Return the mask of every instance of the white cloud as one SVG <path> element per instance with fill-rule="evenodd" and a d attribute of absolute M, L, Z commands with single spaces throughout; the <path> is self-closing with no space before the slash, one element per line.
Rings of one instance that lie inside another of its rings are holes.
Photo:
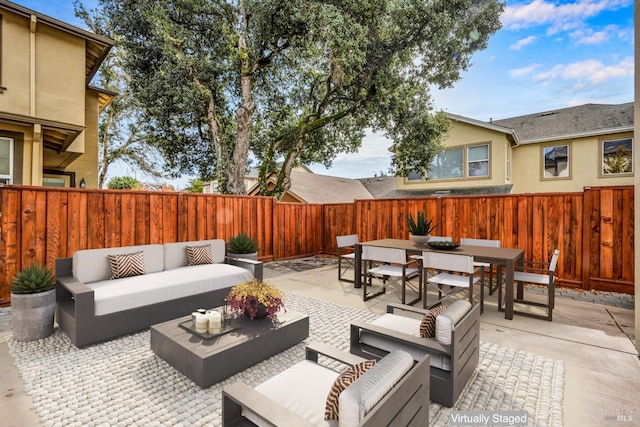
<path fill-rule="evenodd" d="M 580 84 L 585 81 L 593 83 L 601 83 L 611 79 L 626 77 L 633 77 L 634 73 L 634 62 L 632 56 L 624 59 L 616 64 L 606 65 L 600 61 L 591 59 L 577 62 L 570 64 L 560 64 L 556 65 L 547 71 L 539 73 L 534 76 L 532 80 L 550 82 L 555 79 L 570 80 L 577 80 L 576 84 Z"/>
<path fill-rule="evenodd" d="M 575 31 L 570 34 L 571 38 L 574 39 L 577 44 L 591 45 L 596 44 L 600 44 L 608 40 L 609 40 L 611 34 L 620 34 L 617 25 L 607 25 L 603 31 L 594 31 L 590 29 L 580 29 Z"/>
<path fill-rule="evenodd" d="M 633 0 L 578 0 L 572 3 L 558 4 L 545 0 L 535 0 L 529 3 L 522 3 L 511 6 L 507 6 L 501 18 L 504 27 L 508 29 L 514 29 L 527 28 L 542 25 L 549 25 L 548 34 L 554 34 L 561 31 L 566 31 L 582 27 L 586 19 L 597 15 L 604 11 L 613 10 L 633 4 Z"/>
<path fill-rule="evenodd" d="M 509 71 L 509 76 L 512 77 L 519 77 L 528 75 L 540 67 L 540 64 L 532 64 L 526 67 L 517 69 L 513 69 Z"/>
<path fill-rule="evenodd" d="M 525 46 L 530 44 L 535 41 L 538 38 L 534 36 L 529 36 L 527 37 L 519 40 L 515 43 L 510 46 L 509 49 L 514 50 L 520 50 Z"/>

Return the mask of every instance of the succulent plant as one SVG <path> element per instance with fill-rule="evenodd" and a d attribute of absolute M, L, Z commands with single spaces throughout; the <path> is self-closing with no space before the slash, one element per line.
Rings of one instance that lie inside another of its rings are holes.
<path fill-rule="evenodd" d="M 427 220 L 424 212 L 420 211 L 422 212 L 418 212 L 417 221 L 413 218 L 412 214 L 409 214 L 407 221 L 408 227 L 411 234 L 416 235 L 427 235 L 438 225 L 432 225 L 432 219 Z"/>
<path fill-rule="evenodd" d="M 257 252 L 258 248 L 258 242 L 253 239 L 243 232 L 241 232 L 234 237 L 230 238 L 227 244 L 227 248 L 230 253 L 245 254 Z"/>
<path fill-rule="evenodd" d="M 31 262 L 27 267 L 17 273 L 13 278 L 10 287 L 11 292 L 17 294 L 30 294 L 44 292 L 52 289 L 55 287 L 56 281 L 52 271 L 43 266 L 37 262 Z"/>

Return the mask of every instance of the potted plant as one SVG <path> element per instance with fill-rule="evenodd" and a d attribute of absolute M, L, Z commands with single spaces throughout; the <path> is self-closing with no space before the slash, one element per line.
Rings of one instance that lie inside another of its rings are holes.
<path fill-rule="evenodd" d="M 417 220 L 414 220 L 413 214 L 409 214 L 407 220 L 407 224 L 410 232 L 410 236 L 416 245 L 426 245 L 430 237 L 430 232 L 435 229 L 436 225 L 432 225 L 433 221 L 432 219 L 427 220 L 424 212 L 420 211 L 417 215 Z"/>
<path fill-rule="evenodd" d="M 284 308 L 283 294 L 278 288 L 266 282 L 253 278 L 252 280 L 240 283 L 233 287 L 225 300 L 230 309 L 238 314 L 247 316 L 251 319 L 266 317 L 267 315 L 271 320 L 281 308 Z"/>
<path fill-rule="evenodd" d="M 227 255 L 231 257 L 242 258 L 257 260 L 258 242 L 250 237 L 245 232 L 240 232 L 235 236 L 230 238 L 227 244 Z"/>
<path fill-rule="evenodd" d="M 13 278 L 10 286 L 11 294 L 11 320 L 14 339 L 18 341 L 31 341 L 47 337 L 53 333 L 54 318 L 56 297 L 54 288 L 56 281 L 51 270 L 36 262 L 32 262 L 24 269 L 18 272 Z"/>

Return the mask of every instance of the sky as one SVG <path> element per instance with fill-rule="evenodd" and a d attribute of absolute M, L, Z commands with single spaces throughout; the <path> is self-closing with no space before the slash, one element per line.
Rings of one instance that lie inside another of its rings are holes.
<path fill-rule="evenodd" d="M 633 101 L 634 68 L 633 11 L 633 0 L 517 0 L 507 0 L 505 10 L 501 17 L 502 26 L 489 41 L 487 49 L 475 54 L 470 67 L 452 87 L 441 90 L 432 87 L 433 109 L 484 121 L 494 120 L 590 103 L 615 104 Z M 358 153 L 339 154 L 330 170 L 321 165 L 309 165 L 314 173 L 351 178 L 363 178 L 389 172 L 391 142 L 382 135 L 368 132 Z M 13 0 L 18 4 L 85 29 L 83 22 L 74 16 L 73 0 Z M 82 0 L 85 7 L 89 9 L 97 6 L 98 0 Z M 177 182 L 178 187 L 183 186 L 186 178 Z"/>

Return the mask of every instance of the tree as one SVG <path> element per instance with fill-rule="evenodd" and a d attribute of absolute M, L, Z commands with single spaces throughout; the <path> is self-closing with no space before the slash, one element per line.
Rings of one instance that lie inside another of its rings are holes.
<path fill-rule="evenodd" d="M 96 86 L 117 93 L 115 97 L 99 116 L 98 133 L 98 188 L 103 188 L 110 168 L 116 161 L 121 161 L 153 177 L 158 178 L 162 177 L 161 164 L 157 150 L 147 144 L 144 129 L 144 118 L 143 113 L 131 90 L 129 77 L 123 68 L 125 51 L 120 48 L 120 37 L 112 31 L 108 22 L 99 13 L 87 11 L 79 2 L 75 0 L 74 5 L 76 15 L 83 20 L 91 30 L 97 34 L 115 39 L 115 45 L 105 59 L 96 77 Z"/>
<path fill-rule="evenodd" d="M 188 181 L 188 185 L 183 189 L 187 192 L 192 193 L 203 193 L 204 191 L 204 181 L 203 181 L 199 179 L 192 179 Z"/>
<path fill-rule="evenodd" d="M 427 85 L 447 86 L 459 78 L 460 71 L 468 67 L 472 53 L 485 47 L 489 37 L 500 27 L 498 17 L 504 6 L 496 0 L 410 1 L 386 0 L 343 1 L 283 0 L 171 0 L 160 2 L 149 0 L 100 0 L 105 14 L 123 39 L 127 52 L 127 68 L 132 78 L 134 91 L 148 118 L 147 132 L 165 157 L 169 167 L 218 181 L 221 192 L 244 193 L 243 179 L 250 147 L 260 163 L 261 190 L 267 194 L 266 179 L 270 172 L 278 172 L 274 195 L 284 194 L 289 185 L 290 172 L 298 162 L 320 162 L 328 166 L 338 153 L 357 151 L 367 126 L 384 131 L 394 140 L 394 164 L 399 174 L 418 164 L 426 166 L 439 147 L 438 138 L 447 125 L 443 115 L 433 115 Z"/>
<path fill-rule="evenodd" d="M 108 182 L 107 187 L 108 189 L 125 190 L 136 190 L 140 188 L 140 183 L 137 179 L 130 177 L 114 177 Z"/>

